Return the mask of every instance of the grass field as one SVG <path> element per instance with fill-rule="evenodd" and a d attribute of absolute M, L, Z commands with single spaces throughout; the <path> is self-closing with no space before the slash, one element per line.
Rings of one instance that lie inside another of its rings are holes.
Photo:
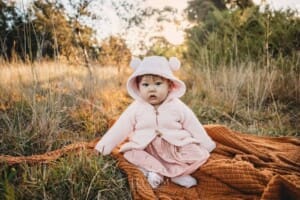
<path fill-rule="evenodd" d="M 111 124 L 132 100 L 126 93 L 126 81 L 131 69 L 118 73 L 117 68 L 95 66 L 90 73 L 84 66 L 73 66 L 61 63 L 51 62 L 43 62 L 30 65 L 18 64 L 0 64 L 0 154 L 23 155 L 41 154 L 78 141 L 89 141 L 103 135 Z M 192 69 L 185 65 L 178 76 L 185 81 L 188 89 L 182 100 L 191 107 L 203 124 L 223 124 L 235 130 L 257 135 L 280 136 L 300 136 L 300 75 L 293 72 L 283 72 L 277 69 L 258 69 L 254 67 L 256 63 L 248 63 L 235 67 L 220 66 L 216 69 Z M 126 177 L 117 167 L 113 158 L 82 154 L 64 157 L 49 165 L 44 164 L 8 166 L 1 162 L 0 193 L 0 199 L 131 199 Z"/>

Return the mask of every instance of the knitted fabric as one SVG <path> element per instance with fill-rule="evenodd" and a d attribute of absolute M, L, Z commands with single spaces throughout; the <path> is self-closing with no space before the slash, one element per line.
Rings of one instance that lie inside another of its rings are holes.
<path fill-rule="evenodd" d="M 204 127 L 210 136 L 217 144 L 217 148 L 212 153 L 208 161 L 195 172 L 192 175 L 197 178 L 198 182 L 197 186 L 188 189 L 177 185 L 166 179 L 164 183 L 156 189 L 152 189 L 141 171 L 131 164 L 126 161 L 122 155 L 117 150 L 113 151 L 113 157 L 118 160 L 118 165 L 127 175 L 132 195 L 134 199 L 174 199 L 178 200 L 189 199 L 193 200 L 198 199 L 210 200 L 211 199 L 260 199 L 264 200 L 289 199 L 300 199 L 300 139 L 296 137 L 279 137 L 275 138 L 258 136 L 236 132 L 220 125 L 209 125 Z M 0 156 L 0 161 L 10 164 L 19 164 L 23 162 L 31 163 L 44 162 L 50 162 L 70 152 L 83 151 L 93 151 L 94 147 L 98 140 L 95 140 L 88 143 L 78 143 L 70 145 L 58 150 L 41 155 L 36 155 L 24 157 Z"/>

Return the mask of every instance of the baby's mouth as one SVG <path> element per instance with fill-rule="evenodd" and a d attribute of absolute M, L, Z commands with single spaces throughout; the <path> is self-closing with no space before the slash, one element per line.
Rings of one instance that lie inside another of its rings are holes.
<path fill-rule="evenodd" d="M 156 95 L 150 95 L 149 98 L 152 99 L 156 98 Z"/>

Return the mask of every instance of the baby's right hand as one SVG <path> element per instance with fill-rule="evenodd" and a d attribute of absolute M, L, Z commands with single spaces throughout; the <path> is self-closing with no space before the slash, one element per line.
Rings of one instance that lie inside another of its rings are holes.
<path fill-rule="evenodd" d="M 95 147 L 96 150 L 100 153 L 105 156 L 105 155 L 109 155 L 111 152 L 108 147 L 100 142 L 99 142 Z"/>

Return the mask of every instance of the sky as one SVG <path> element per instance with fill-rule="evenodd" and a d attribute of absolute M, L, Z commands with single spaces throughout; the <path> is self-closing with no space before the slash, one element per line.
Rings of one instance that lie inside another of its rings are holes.
<path fill-rule="evenodd" d="M 298 9 L 296 10 L 300 11 L 300 0 L 267 0 L 267 2 L 270 6 L 272 8 L 276 10 L 283 9 L 291 8 L 292 9 Z M 253 2 L 257 4 L 261 4 L 262 2 L 262 0 L 253 0 Z"/>
<path fill-rule="evenodd" d="M 175 8 L 179 11 L 173 18 L 180 22 L 176 24 L 172 22 L 162 22 L 159 24 L 152 20 L 147 21 L 142 29 L 137 29 L 133 28 L 126 33 L 126 38 L 127 44 L 134 46 L 138 38 L 142 39 L 144 43 L 151 42 L 151 37 L 156 36 L 161 36 L 165 37 L 167 41 L 174 45 L 180 45 L 184 40 L 184 30 L 189 24 L 185 19 L 183 14 L 183 10 L 187 7 L 188 0 L 146 0 L 143 4 L 144 7 L 162 8 L 166 6 L 170 6 Z M 119 20 L 115 12 L 111 6 L 111 0 L 100 0 L 105 5 L 105 9 L 102 7 L 97 8 L 99 5 L 99 0 L 97 1 L 95 0 L 95 4 L 91 7 L 96 8 L 97 12 L 101 17 L 106 16 L 106 20 L 100 20 L 97 22 L 93 22 L 95 23 L 90 25 L 95 28 L 97 38 L 101 40 L 111 35 L 124 34 L 124 25 L 121 20 Z M 297 9 L 300 13 L 300 0 L 253 0 L 254 3 L 259 4 L 263 2 L 267 2 L 270 6 L 271 9 L 288 9 L 286 8 Z M 25 5 L 33 0 L 14 0 L 20 4 Z M 141 2 L 143 1 L 131 0 L 127 0 L 130 2 Z M 59 0 L 62 1 L 68 1 L 66 0 Z M 118 0 L 113 1 L 117 2 Z"/>

